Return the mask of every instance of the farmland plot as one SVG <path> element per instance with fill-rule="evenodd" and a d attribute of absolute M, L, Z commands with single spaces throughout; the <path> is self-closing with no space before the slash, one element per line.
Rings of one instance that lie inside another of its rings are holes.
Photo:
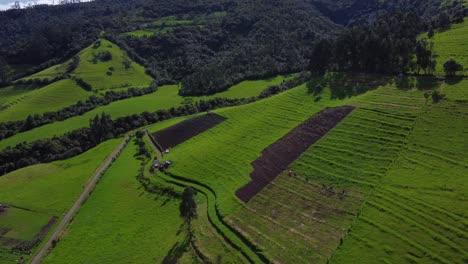
<path fill-rule="evenodd" d="M 331 263 L 354 263 L 358 260 L 362 263 L 372 263 L 376 260 L 382 262 L 405 263 L 417 262 L 426 263 L 466 263 L 468 251 L 467 243 L 468 233 L 466 218 L 466 194 L 468 190 L 466 183 L 466 172 L 468 168 L 467 146 L 468 121 L 467 102 L 445 100 L 428 108 L 417 120 L 406 146 L 371 197 L 365 205 L 357 222 L 333 258 Z"/>
<path fill-rule="evenodd" d="M 385 174 L 388 168 L 397 157 L 399 152 L 404 146 L 413 125 L 425 102 L 422 98 L 422 92 L 405 92 L 388 88 L 383 88 L 358 97 L 350 99 L 347 103 L 362 107 L 355 110 L 290 166 L 291 172 L 286 172 L 255 196 L 236 213 L 228 217 L 228 221 L 239 230 L 243 230 L 246 235 L 262 248 L 272 261 L 289 263 L 326 263 L 347 233 L 357 216 L 364 201 Z M 403 96 L 407 97 L 401 105 L 393 100 Z M 392 107 L 387 108 L 383 106 L 392 104 Z"/>

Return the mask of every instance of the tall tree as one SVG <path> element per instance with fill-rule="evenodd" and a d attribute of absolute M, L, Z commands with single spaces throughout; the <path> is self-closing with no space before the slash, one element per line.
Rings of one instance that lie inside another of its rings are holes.
<path fill-rule="evenodd" d="M 197 217 L 197 206 L 194 198 L 195 196 L 195 191 L 190 187 L 185 187 L 184 191 L 182 195 L 182 201 L 180 206 L 180 210 L 181 216 L 188 220 L 189 221 Z"/>

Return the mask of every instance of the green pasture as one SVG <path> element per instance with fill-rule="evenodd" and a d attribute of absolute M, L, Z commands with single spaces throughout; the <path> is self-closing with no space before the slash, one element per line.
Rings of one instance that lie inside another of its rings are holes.
<path fill-rule="evenodd" d="M 81 60 L 77 69 L 73 72 L 73 76 L 81 78 L 92 86 L 96 90 L 102 90 L 119 88 L 142 87 L 146 87 L 150 85 L 153 79 L 145 73 L 145 69 L 140 65 L 132 61 L 126 54 L 126 53 L 113 43 L 104 39 L 96 41 L 101 43 L 98 48 L 94 48 L 94 44 L 80 52 L 79 55 Z M 112 59 L 108 61 L 97 60 L 97 62 L 93 62 L 94 56 L 104 52 L 110 52 L 112 55 Z M 127 69 L 124 64 L 124 60 L 130 62 L 130 68 Z"/>
<path fill-rule="evenodd" d="M 403 150 L 383 178 L 381 183 L 364 207 L 362 213 L 342 247 L 335 255 L 332 263 L 353 263 L 358 260 L 362 263 L 371 263 L 375 260 L 386 262 L 410 263 L 415 261 L 423 263 L 464 263 L 467 259 L 468 248 L 465 242 L 468 236 L 466 214 L 466 194 L 468 190 L 466 183 L 466 171 L 468 167 L 468 157 L 466 151 L 466 140 L 468 125 L 467 101 L 444 100 L 439 103 L 430 105 L 419 117 L 416 121 Z"/>
<path fill-rule="evenodd" d="M 145 73 L 144 67 L 131 60 L 126 53 L 115 44 L 105 39 L 98 39 L 95 43 L 84 49 L 76 55 L 81 59 L 77 68 L 69 74 L 73 77 L 80 78 L 91 85 L 94 90 L 104 90 L 135 87 L 140 88 L 149 86 L 153 79 Z M 51 79 L 62 75 L 67 72 L 68 65 L 72 62 L 72 58 L 62 64 L 56 65 L 23 79 L 33 79 L 37 78 L 42 79 L 46 78 Z M 111 54 L 111 59 L 105 61 L 98 58 L 100 54 L 107 52 Z M 125 63 L 128 63 L 126 68 Z"/>
<path fill-rule="evenodd" d="M 15 171 L 0 177 L 0 200 L 4 203 L 10 203 L 16 206 L 30 209 L 38 212 L 51 214 L 60 217 L 63 213 L 68 211 L 71 206 L 81 194 L 82 188 L 86 182 L 105 159 L 117 146 L 121 139 L 115 139 L 106 142 L 82 154 L 67 160 L 52 162 L 53 163 L 35 165 Z"/>
<path fill-rule="evenodd" d="M 295 176 L 285 174 L 280 176 L 233 215 L 228 216 L 229 222 L 238 229 L 247 233 L 248 237 L 257 243 L 272 261 L 286 263 L 326 263 L 347 233 L 358 213 L 362 204 L 374 186 L 379 182 L 402 148 L 419 112 L 422 112 L 425 102 L 422 91 L 401 91 L 390 85 L 344 101 L 343 104 L 352 105 L 358 107 L 323 138 L 316 143 L 291 165 L 289 170 L 293 171 Z"/>
<path fill-rule="evenodd" d="M 240 98 L 256 96 L 269 86 L 280 84 L 282 81 L 292 77 L 291 74 L 286 76 L 278 76 L 270 79 L 254 81 L 245 81 L 238 84 L 226 91 L 211 96 L 193 97 L 182 97 L 178 95 L 179 89 L 177 85 L 160 86 L 157 92 L 138 97 L 131 98 L 114 102 L 108 105 L 99 107 L 80 116 L 73 117 L 66 120 L 53 123 L 24 132 L 0 141 L 0 149 L 15 145 L 24 141 L 29 142 L 45 138 L 50 138 L 56 135 L 62 135 L 73 130 L 89 126 L 89 119 L 93 118 L 96 114 L 100 114 L 104 112 L 111 115 L 113 119 L 134 114 L 139 114 L 146 111 L 151 112 L 164 109 L 181 106 L 185 102 L 194 102 L 200 100 L 205 100 L 217 97 L 234 98 Z"/>
<path fill-rule="evenodd" d="M 25 241 L 29 241 L 33 239 L 39 232 L 48 223 L 52 216 L 13 207 L 9 207 L 5 212 L 0 214 L 0 228 L 8 228 L 11 230 L 6 233 L 0 236 L 4 238 L 10 238 Z"/>
<path fill-rule="evenodd" d="M 440 32 L 436 32 L 433 37 L 435 58 L 437 62 L 436 69 L 436 74 L 444 75 L 443 64 L 450 59 L 453 59 L 464 66 L 465 70 L 463 71 L 464 75 L 468 75 L 468 20 L 465 20 L 463 23 L 451 25 L 449 29 Z"/>
<path fill-rule="evenodd" d="M 87 92 L 77 85 L 74 80 L 65 79 L 51 84 L 44 87 L 32 90 L 26 90 L 19 88 L 11 87 L 3 88 L 8 90 L 0 89 L 0 94 L 3 92 L 7 98 L 0 99 L 9 101 L 5 104 L 9 107 L 2 111 L 0 109 L 0 121 L 25 120 L 29 115 L 40 114 L 52 111 L 56 111 L 68 106 L 75 104 L 78 100 L 85 100 L 93 93 Z"/>
<path fill-rule="evenodd" d="M 56 247 L 45 260 L 44 263 L 161 263 L 170 250 L 179 246 L 186 237 L 183 221 L 179 215 L 179 200 L 146 193 L 136 178 L 141 166 L 141 161 L 135 158 L 137 151 L 137 146 L 131 142 L 124 150 L 121 155 L 105 174 L 90 197 L 81 208 L 79 212 Z"/>
<path fill-rule="evenodd" d="M 52 216 L 56 216 L 60 219 L 71 207 L 81 193 L 84 185 L 94 172 L 104 161 L 107 157 L 117 146 L 122 139 L 114 139 L 101 144 L 95 148 L 73 158 L 66 160 L 32 166 L 21 169 L 0 177 L 0 203 L 10 204 L 32 211 L 14 210 L 12 215 L 0 215 L 0 226 L 10 226 L 14 228 L 6 235 L 13 235 L 21 238 L 28 239 L 36 235 L 45 224 L 49 221 Z M 0 263 L 15 263 L 21 255 L 13 254 L 8 250 L 4 250 L 0 248 Z M 32 256 L 23 256 L 27 258 Z"/>

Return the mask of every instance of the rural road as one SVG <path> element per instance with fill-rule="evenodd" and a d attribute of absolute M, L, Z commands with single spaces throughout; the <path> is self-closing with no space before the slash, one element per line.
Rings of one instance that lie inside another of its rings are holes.
<path fill-rule="evenodd" d="M 100 178 L 102 173 L 106 171 L 112 163 L 114 158 L 117 158 L 123 149 L 127 145 L 128 139 L 132 136 L 126 136 L 124 140 L 120 144 L 107 158 L 103 164 L 96 170 L 90 181 L 86 184 L 85 188 L 82 193 L 78 199 L 62 220 L 52 235 L 47 242 L 41 249 L 34 257 L 31 262 L 31 264 L 39 264 L 43 257 L 46 255 L 47 251 L 51 246 L 54 240 L 56 240 L 72 218 L 93 189 L 97 182 Z"/>
<path fill-rule="evenodd" d="M 149 130 L 145 130 L 146 134 L 146 136 L 149 141 L 152 145 L 154 149 L 155 150 L 157 155 L 157 159 L 160 161 L 162 161 L 163 154 L 162 153 L 156 145 L 151 138 L 151 136 L 148 131 Z"/>

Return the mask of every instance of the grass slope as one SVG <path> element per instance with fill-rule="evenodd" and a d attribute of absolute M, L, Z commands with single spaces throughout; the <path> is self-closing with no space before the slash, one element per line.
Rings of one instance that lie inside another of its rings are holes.
<path fill-rule="evenodd" d="M 264 250 L 272 261 L 284 263 L 326 263 L 352 224 L 359 211 L 362 204 L 372 189 L 379 181 L 403 147 L 412 125 L 425 102 L 422 92 L 406 92 L 389 87 L 385 87 L 351 99 L 346 103 L 359 107 L 341 122 L 336 127 L 292 164 L 290 168 L 296 176 L 290 176 L 286 173 L 278 178 L 269 186 L 263 190 L 240 210 L 228 218 L 232 225 L 241 230 Z"/>
<path fill-rule="evenodd" d="M 184 231 L 177 235 L 180 228 L 184 229 L 182 220 L 179 216 L 179 201 L 157 197 L 144 191 L 136 178 L 139 172 L 141 161 L 134 158 L 137 152 L 137 146 L 131 143 L 125 149 L 117 160 L 105 174 L 93 193 L 80 210 L 74 221 L 51 254 L 45 259 L 44 263 L 161 263 L 168 252 L 175 246 L 181 243 L 185 236 Z"/>
<path fill-rule="evenodd" d="M 434 51 L 436 55 L 435 60 L 436 58 L 437 63 L 436 68 L 436 74 L 444 75 L 443 64 L 450 59 L 453 59 L 464 66 L 465 69 L 463 73 L 468 76 L 468 20 L 466 20 L 460 24 L 455 24 L 451 25 L 450 29 L 440 32 L 436 32 L 433 38 L 434 44 Z"/>
<path fill-rule="evenodd" d="M 108 105 L 97 108 L 83 115 L 74 117 L 69 119 L 40 127 L 16 135 L 7 139 L 0 141 L 0 149 L 15 145 L 24 141 L 29 142 L 40 139 L 53 137 L 55 135 L 61 135 L 72 130 L 89 126 L 89 120 L 97 114 L 104 112 L 111 115 L 113 119 L 133 114 L 139 114 L 145 111 L 156 111 L 162 109 L 167 109 L 180 106 L 185 101 L 194 101 L 218 97 L 237 98 L 256 96 L 269 86 L 279 84 L 284 80 L 292 77 L 292 74 L 287 76 L 280 76 L 266 80 L 250 81 L 241 82 L 228 90 L 211 96 L 185 98 L 178 95 L 178 89 L 177 85 L 172 85 L 159 87 L 158 91 L 154 93 L 142 96 L 114 102 Z"/>
<path fill-rule="evenodd" d="M 73 104 L 80 100 L 85 100 L 93 93 L 87 92 L 77 85 L 74 80 L 65 79 L 51 84 L 39 89 L 25 91 L 21 89 L 17 89 L 13 87 L 5 88 L 6 90 L 2 92 L 8 95 L 8 108 L 0 112 L 0 121 L 24 120 L 29 115 L 40 114 L 51 111 L 56 111 Z"/>
<path fill-rule="evenodd" d="M 135 87 L 140 88 L 149 86 L 153 79 L 145 73 L 144 67 L 131 60 L 123 50 L 115 44 L 105 39 L 98 39 L 96 43 L 84 49 L 79 54 L 80 62 L 77 68 L 70 75 L 82 79 L 92 86 L 94 90 L 103 90 L 125 88 Z M 33 79 L 37 78 L 42 79 L 46 78 L 51 79 L 65 74 L 71 59 L 62 64 L 56 65 L 23 79 Z M 111 59 L 107 61 L 95 60 L 95 56 L 108 51 L 111 55 Z M 130 63 L 130 67 L 126 68 L 124 64 L 125 60 Z M 100 42 L 100 45 L 95 44 Z"/>
<path fill-rule="evenodd" d="M 124 61 L 131 61 L 123 50 L 122 50 L 116 45 L 105 39 L 101 39 L 97 41 L 101 43 L 97 49 L 92 46 L 85 49 L 78 54 L 81 60 L 77 69 L 71 75 L 81 78 L 92 85 L 93 89 L 102 90 L 119 88 L 142 87 L 147 87 L 152 82 L 152 78 L 145 73 L 145 69 L 140 65 L 134 62 L 131 62 L 130 68 L 126 69 L 124 65 Z M 110 52 L 113 58 L 109 61 L 102 61 L 98 60 L 96 63 L 92 62 L 95 55 L 104 52 Z M 112 75 L 106 74 L 112 71 Z M 111 66 L 114 70 L 110 70 Z"/>
<path fill-rule="evenodd" d="M 257 158 L 262 150 L 285 134 L 291 129 L 327 105 L 337 104 L 338 101 L 325 100 L 314 103 L 316 96 L 308 94 L 306 86 L 302 86 L 273 97 L 247 105 L 217 110 L 215 112 L 227 118 L 223 123 L 189 140 L 177 147 L 169 154 L 168 159 L 173 160 L 174 166 L 170 169 L 171 173 L 189 178 L 210 186 L 218 195 L 219 205 L 223 215 L 229 214 L 238 208 L 240 204 L 234 197 L 234 192 L 249 180 L 249 174 L 252 169 L 249 163 Z"/>
<path fill-rule="evenodd" d="M 332 263 L 373 263 L 377 260 L 384 263 L 466 263 L 468 256 L 468 248 L 466 241 L 468 234 L 466 216 L 466 195 L 468 188 L 466 184 L 466 172 L 468 168 L 468 161 L 466 140 L 468 128 L 468 102 L 445 100 L 427 108 L 425 112 L 418 118 L 403 150 L 376 190 L 366 203 L 357 222 L 334 257 Z"/>
<path fill-rule="evenodd" d="M 39 213 L 40 218 L 34 214 L 30 214 L 19 218 L 28 224 L 21 226 L 21 223 L 14 232 L 21 233 L 29 233 L 28 230 L 34 226 L 42 225 L 43 221 L 43 215 L 47 215 L 49 220 L 51 216 L 62 217 L 81 194 L 82 187 L 93 173 L 101 164 L 109 154 L 113 151 L 121 140 L 118 139 L 105 142 L 97 147 L 71 159 L 45 164 L 41 164 L 32 166 L 12 172 L 4 176 L 0 177 L 0 199 L 1 203 L 9 203 Z M 0 246 L 0 263 L 15 263 L 19 256 L 11 254 L 9 251 L 2 251 Z M 9 220 L 0 217 L 0 226 L 8 225 Z M 5 262 L 1 261 L 5 258 Z"/>

